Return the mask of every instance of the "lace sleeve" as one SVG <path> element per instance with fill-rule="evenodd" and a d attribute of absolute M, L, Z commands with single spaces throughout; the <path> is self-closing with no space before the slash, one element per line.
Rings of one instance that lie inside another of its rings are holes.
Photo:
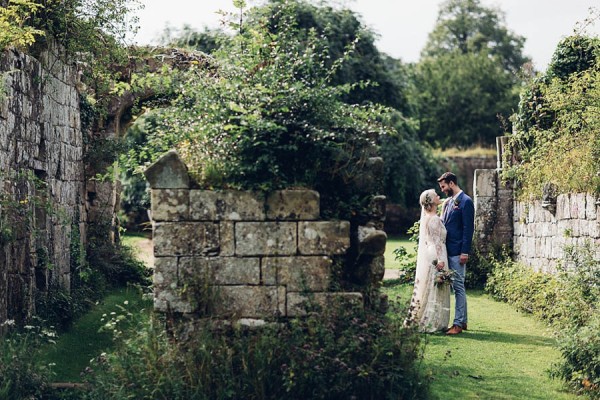
<path fill-rule="evenodd" d="M 431 242 L 435 246 L 436 255 L 438 260 L 443 257 L 443 249 L 445 245 L 442 240 L 442 233 L 443 225 L 440 218 L 430 218 L 427 224 L 427 232 Z"/>

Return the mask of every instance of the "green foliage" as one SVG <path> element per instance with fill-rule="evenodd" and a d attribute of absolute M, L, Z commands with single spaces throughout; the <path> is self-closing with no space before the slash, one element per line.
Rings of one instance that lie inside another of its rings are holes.
<path fill-rule="evenodd" d="M 26 326 L 23 331 L 16 331 L 10 324 L 15 321 L 5 321 L 0 326 L 0 398 L 10 400 L 41 398 L 48 389 L 51 374 L 49 368 L 41 363 L 39 356 L 39 350 L 41 345 L 48 342 L 55 335 L 50 331 L 33 326 Z"/>
<path fill-rule="evenodd" d="M 189 25 L 185 23 L 182 28 L 178 29 L 168 26 L 164 29 L 159 41 L 163 46 L 171 46 L 191 50 L 204 52 L 210 54 L 217 50 L 221 45 L 222 42 L 229 40 L 229 38 L 223 30 L 217 29 L 209 29 L 205 27 L 203 31 L 198 31 Z"/>
<path fill-rule="evenodd" d="M 489 145 L 495 143 L 495 137 L 501 135 L 505 129 L 502 118 L 506 119 L 512 112 L 513 106 L 517 101 L 517 91 L 522 81 L 517 73 L 523 65 L 529 61 L 522 53 L 524 38 L 513 34 L 505 27 L 502 11 L 482 6 L 480 0 L 447 0 L 441 7 L 436 25 L 429 38 L 415 72 L 415 85 L 412 96 L 416 104 L 420 122 L 420 138 L 443 148 L 455 146 L 468 147 L 474 144 Z"/>
<path fill-rule="evenodd" d="M 281 29 L 275 33 L 268 30 L 272 20 L 265 19 L 248 26 L 230 44 L 213 54 L 219 66 L 217 72 L 192 66 L 188 71 L 171 74 L 168 81 L 186 89 L 177 91 L 177 96 L 167 108 L 156 111 L 155 124 L 145 143 L 129 152 L 129 157 L 139 165 L 158 157 L 165 150 L 176 146 L 200 186 L 207 188 L 229 186 L 246 189 L 269 190 L 293 186 L 311 187 L 320 191 L 325 204 L 333 197 L 349 200 L 345 204 L 361 203 L 368 194 L 356 189 L 356 179 L 369 156 L 374 155 L 376 138 L 387 129 L 381 122 L 387 110 L 378 106 L 347 105 L 340 99 L 352 90 L 353 85 L 331 86 L 332 76 L 345 60 L 336 60 L 331 68 L 325 67 L 328 57 L 327 42 L 312 29 L 305 35 L 299 34 L 295 18 L 294 3 L 281 5 L 277 14 Z"/>
<path fill-rule="evenodd" d="M 488 250 L 488 254 L 484 256 L 479 249 L 481 247 L 476 243 L 471 247 L 475 250 L 470 255 L 466 270 L 465 282 L 465 286 L 470 289 L 484 289 L 486 285 L 489 276 L 492 272 L 496 264 L 508 259 L 511 255 L 509 249 L 505 246 L 493 248 Z M 478 240 L 474 238 L 475 243 Z"/>
<path fill-rule="evenodd" d="M 559 338 L 560 349 L 564 359 L 555 365 L 552 374 L 563 379 L 580 392 L 589 394 L 593 398 L 600 396 L 600 367 L 598 363 L 600 352 L 600 331 L 598 327 L 598 321 L 600 298 L 600 268 L 594 258 L 595 248 L 591 242 L 587 242 L 583 247 L 568 246 L 565 250 L 565 262 L 554 275 L 534 271 L 529 268 L 512 262 L 496 263 L 494 270 L 487 284 L 487 290 L 497 299 L 507 301 L 523 311 L 532 313 L 555 327 Z"/>
<path fill-rule="evenodd" d="M 560 342 L 560 349 L 564 358 L 561 362 L 554 364 L 552 371 L 552 376 L 560 378 L 567 382 L 579 395 L 587 395 L 593 399 L 600 399 L 600 313 L 596 313 L 591 318 L 588 324 L 564 336 Z"/>
<path fill-rule="evenodd" d="M 36 214 L 49 215 L 59 216 L 59 210 L 56 210 L 47 196 L 47 183 L 37 177 L 33 171 L 26 172 L 4 173 L 0 173 L 0 177 L 4 179 L 6 183 L 6 191 L 0 193 L 0 246 L 13 242 L 16 238 L 21 237 L 27 232 L 31 233 L 33 237 L 37 235 L 39 230 L 35 223 Z"/>
<path fill-rule="evenodd" d="M 432 153 L 430 148 L 418 141 L 416 132 L 415 121 L 406 119 L 399 112 L 392 112 L 392 122 L 396 129 L 391 134 L 382 136 L 379 141 L 380 147 L 379 153 L 384 161 L 384 191 L 389 201 L 412 208 L 418 205 L 418 195 L 426 188 L 432 184 L 442 172 L 440 167 Z"/>
<path fill-rule="evenodd" d="M 555 49 L 546 74 L 549 79 L 558 78 L 563 80 L 567 79 L 573 74 L 582 72 L 591 69 L 596 65 L 600 50 L 600 39 L 578 35 L 567 37 L 561 40 Z"/>
<path fill-rule="evenodd" d="M 400 246 L 393 251 L 395 261 L 399 262 L 399 270 L 403 272 L 400 275 L 400 283 L 414 283 L 417 260 L 417 252 L 408 252 L 404 246 Z M 416 221 L 413 225 L 407 232 L 410 236 L 409 240 L 412 242 L 418 243 L 419 231 L 419 221 Z"/>
<path fill-rule="evenodd" d="M 95 280 L 93 274 L 100 273 L 108 284 L 115 286 L 130 284 L 138 284 L 147 285 L 150 283 L 149 278 L 152 272 L 147 268 L 143 262 L 137 260 L 130 247 L 118 243 L 114 243 L 106 239 L 109 237 L 110 227 L 108 223 L 105 224 L 97 223 L 89 226 L 88 237 L 88 253 L 87 263 L 89 267 L 80 275 L 80 279 L 85 282 L 91 283 Z"/>
<path fill-rule="evenodd" d="M 442 148 L 456 146 L 465 148 L 474 144 L 487 145 L 494 143 L 496 136 L 502 135 L 505 130 L 497 116 L 509 116 L 512 112 L 513 104 L 517 103 L 516 85 L 512 74 L 504 70 L 501 64 L 484 52 L 476 53 L 465 53 L 456 51 L 422 59 L 417 66 L 415 80 L 415 98 L 418 104 L 418 113 L 420 121 L 419 132 L 421 139 Z"/>
<path fill-rule="evenodd" d="M 429 35 L 428 40 L 423 51 L 424 57 L 437 57 L 441 55 L 458 51 L 463 54 L 487 54 L 492 58 L 500 62 L 501 67 L 508 72 L 517 73 L 525 63 L 531 61 L 521 53 L 525 42 L 525 37 L 510 32 L 506 27 L 504 13 L 499 9 L 483 6 L 481 0 L 448 0 L 441 4 L 435 28 Z"/>
<path fill-rule="evenodd" d="M 394 79 L 384 57 L 375 46 L 375 35 L 362 24 L 358 15 L 348 8 L 334 8 L 323 3 L 316 5 L 308 1 L 296 0 L 285 2 L 281 0 L 271 0 L 266 7 L 255 9 L 257 15 L 268 16 L 271 20 L 269 27 L 270 32 L 278 32 L 285 27 L 286 21 L 281 19 L 280 11 L 285 3 L 293 4 L 291 18 L 298 28 L 298 33 L 304 40 L 313 33 L 323 38 L 328 55 L 322 61 L 326 67 L 331 67 L 338 60 L 343 58 L 347 60 L 337 68 L 332 75 L 331 83 L 335 85 L 352 84 L 359 82 L 369 82 L 373 84 L 354 86 L 342 98 L 345 102 L 353 104 L 362 104 L 366 102 L 379 103 L 402 111 L 406 110 L 406 99 L 398 80 Z M 346 54 L 348 46 L 355 49 L 352 53 Z M 250 22 L 252 24 L 252 12 Z"/>
<path fill-rule="evenodd" d="M 124 338 L 118 351 L 99 359 L 89 380 L 92 385 L 85 397 L 91 399 L 150 398 L 189 399 L 237 399 L 241 398 L 264 399 L 318 399 L 351 398 L 370 399 L 425 398 L 427 385 L 418 374 L 416 363 L 420 356 L 419 340 L 415 333 L 402 327 L 402 321 L 392 321 L 380 315 L 345 305 L 333 307 L 286 324 L 271 325 L 255 329 L 246 329 L 242 327 L 201 327 L 186 343 L 170 337 L 160 322 L 154 319 L 139 326 L 135 335 Z"/>
<path fill-rule="evenodd" d="M 25 49 L 36 41 L 36 37 L 45 35 L 43 31 L 28 25 L 28 23 L 34 16 L 39 9 L 44 7 L 36 1 L 30 0 L 9 0 L 6 6 L 0 5 L 0 52 L 10 47 L 14 47 L 20 49 Z"/>
<path fill-rule="evenodd" d="M 558 188 L 558 193 L 579 192 L 600 193 L 600 119 L 597 110 L 600 105 L 600 63 L 597 57 L 600 39 L 569 38 L 565 39 L 558 47 L 547 75 L 533 82 L 523 95 L 515 121 L 516 133 L 510 137 L 509 146 L 506 156 L 512 163 L 511 167 L 502 172 L 505 178 L 516 179 L 520 198 L 541 198 L 545 185 L 551 184 Z M 594 51 L 565 51 L 574 43 L 585 43 L 587 48 L 594 46 Z M 578 62 L 573 58 L 575 53 L 583 57 Z M 591 54 L 595 54 L 594 64 L 590 65 Z M 561 62 L 562 55 L 566 57 L 565 61 Z"/>

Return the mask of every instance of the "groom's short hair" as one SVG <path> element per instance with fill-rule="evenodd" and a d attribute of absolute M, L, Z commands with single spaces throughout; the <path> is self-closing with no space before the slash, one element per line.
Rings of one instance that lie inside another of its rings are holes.
<path fill-rule="evenodd" d="M 439 182 L 443 181 L 448 184 L 448 183 L 453 182 L 457 185 L 457 178 L 455 174 L 453 173 L 448 171 L 441 175 L 437 180 L 437 182 Z"/>

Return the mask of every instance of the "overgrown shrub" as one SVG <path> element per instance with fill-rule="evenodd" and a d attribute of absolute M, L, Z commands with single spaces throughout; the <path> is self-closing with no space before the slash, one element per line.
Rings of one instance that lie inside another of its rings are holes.
<path fill-rule="evenodd" d="M 505 155 L 512 165 L 503 170 L 503 178 L 515 180 L 518 195 L 522 198 L 536 198 L 541 199 L 544 185 L 552 184 L 557 187 L 558 193 L 579 192 L 600 193 L 600 176 L 596 173 L 600 168 L 600 118 L 597 110 L 600 103 L 600 39 L 575 36 L 566 39 L 559 44 L 546 75 L 539 77 L 525 89 L 515 119 L 515 133 L 509 137 L 509 145 Z"/>
<path fill-rule="evenodd" d="M 600 313 L 600 267 L 594 257 L 595 248 L 590 241 L 579 247 L 569 246 L 565 249 L 565 262 L 559 266 L 558 271 L 555 275 L 534 271 L 530 268 L 511 261 L 497 262 L 485 288 L 497 299 L 506 301 L 516 306 L 520 310 L 533 314 L 554 326 L 558 337 L 563 360 L 554 367 L 552 375 L 563 379 L 579 391 L 584 392 L 595 398 L 600 398 L 600 333 L 598 317 Z"/>
<path fill-rule="evenodd" d="M 142 261 L 137 260 L 131 248 L 121 243 L 115 243 L 107 240 L 111 228 L 108 223 L 105 224 L 97 223 L 90 226 L 88 233 L 88 253 L 87 261 L 89 268 L 86 269 L 81 278 L 85 281 L 91 280 L 85 275 L 99 272 L 104 278 L 109 285 L 141 284 L 147 286 L 150 282 L 151 272 Z"/>
<path fill-rule="evenodd" d="M 166 149 L 177 148 L 198 183 L 205 188 L 232 187 L 242 189 L 269 190 L 298 186 L 314 188 L 320 192 L 324 217 L 339 216 L 350 218 L 353 211 L 366 205 L 371 193 L 358 184 L 369 157 L 376 155 L 377 137 L 391 128 L 383 123 L 388 109 L 373 105 L 350 105 L 341 100 L 355 87 L 369 85 L 365 82 L 333 86 L 332 77 L 346 60 L 342 58 L 331 62 L 326 39 L 313 31 L 299 33 L 295 19 L 294 2 L 273 4 L 276 9 L 273 15 L 239 27 L 241 33 L 213 54 L 217 69 L 207 69 L 194 64 L 185 72 L 169 72 L 159 84 L 162 91 L 167 87 L 176 87 L 176 96 L 168 107 L 153 111 L 158 117 L 144 120 L 149 130 L 145 141 L 128 153 L 129 165 L 135 167 L 157 159 Z M 137 79 L 140 86 L 156 83 L 151 76 Z M 277 30 L 271 28 L 273 21 L 278 21 Z M 350 54 L 354 49 L 351 45 L 344 54 Z"/>
<path fill-rule="evenodd" d="M 600 313 L 595 313 L 587 324 L 572 330 L 561 338 L 559 342 L 560 350 L 564 359 L 554 365 L 551 372 L 551 376 L 560 378 L 567 382 L 574 390 L 580 394 L 587 394 L 593 399 L 600 399 Z"/>
<path fill-rule="evenodd" d="M 9 400 L 30 399 L 39 399 L 47 391 L 51 374 L 48 366 L 41 363 L 38 351 L 42 343 L 46 343 L 51 332 L 32 326 L 26 326 L 24 330 L 18 332 L 10 325 L 10 321 L 5 321 L 0 327 L 0 398 Z M 4 329 L 9 331 L 3 334 Z"/>
<path fill-rule="evenodd" d="M 99 358 L 92 374 L 88 376 L 92 389 L 85 397 L 89 399 L 155 398 L 184 399 L 371 399 L 426 398 L 428 384 L 418 373 L 418 361 L 421 356 L 421 348 L 416 333 L 401 326 L 402 321 L 392 321 L 380 314 L 375 314 L 355 307 L 337 306 L 287 323 L 276 324 L 256 329 L 236 327 L 206 328 L 198 330 L 189 341 L 179 342 L 164 329 L 164 321 L 153 319 L 142 323 L 134 336 L 125 339 L 117 352 Z"/>

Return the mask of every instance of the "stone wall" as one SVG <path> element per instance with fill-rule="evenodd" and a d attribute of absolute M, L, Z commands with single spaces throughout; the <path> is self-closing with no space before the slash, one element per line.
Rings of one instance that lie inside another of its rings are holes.
<path fill-rule="evenodd" d="M 513 191 L 511 185 L 501 182 L 498 169 L 477 169 L 474 173 L 474 185 L 473 190 L 474 194 L 475 216 L 475 230 L 474 239 L 477 249 L 484 254 L 493 252 L 504 245 L 512 246 L 513 232 Z"/>
<path fill-rule="evenodd" d="M 213 191 L 194 189 L 186 168 L 175 152 L 169 152 L 146 171 L 151 190 L 155 266 L 154 277 L 154 308 L 159 311 L 255 319 L 268 319 L 301 315 L 306 311 L 307 299 L 322 304 L 335 300 L 362 302 L 362 293 L 340 291 L 336 281 L 336 272 L 347 259 L 351 245 L 351 225 L 349 221 L 320 220 L 319 194 L 311 190 L 281 190 L 266 194 L 233 190 Z M 385 248 L 385 234 L 373 226 L 361 226 L 357 232 L 357 260 L 370 253 L 369 263 L 383 275 L 382 255 Z"/>
<path fill-rule="evenodd" d="M 593 195 L 581 193 L 557 195 L 556 203 L 545 203 L 537 201 L 527 203 L 515 201 L 514 206 L 514 246 L 515 256 L 517 260 L 531 266 L 536 270 L 546 272 L 553 272 L 558 262 L 563 258 L 565 245 L 583 246 L 587 240 L 596 248 L 596 259 L 600 262 L 600 200 Z"/>
<path fill-rule="evenodd" d="M 513 249 L 515 259 L 540 271 L 553 273 L 559 261 L 563 259 L 565 246 L 582 246 L 588 241 L 596 251 L 596 259 L 600 260 L 600 199 L 596 196 L 583 193 L 564 194 L 555 196 L 550 186 L 543 200 L 528 202 L 514 200 L 511 184 L 502 183 L 499 176 L 500 169 L 475 170 L 474 179 L 474 195 L 476 217 L 475 226 L 475 237 L 477 249 L 484 254 L 496 250 L 499 246 L 506 245 Z M 497 139 L 498 153 L 498 168 L 503 167 L 502 155 L 506 140 L 506 136 Z"/>
<path fill-rule="evenodd" d="M 80 127 L 79 96 L 77 91 L 78 75 L 74 68 L 63 63 L 57 55 L 56 49 L 51 47 L 37 59 L 13 50 L 0 53 L 0 222 L 3 226 L 0 247 L 0 321 L 7 319 L 25 320 L 33 310 L 33 297 L 36 290 L 47 291 L 54 287 L 70 288 L 70 254 L 72 229 L 80 230 L 74 240 L 85 237 L 84 202 L 83 140 Z"/>

